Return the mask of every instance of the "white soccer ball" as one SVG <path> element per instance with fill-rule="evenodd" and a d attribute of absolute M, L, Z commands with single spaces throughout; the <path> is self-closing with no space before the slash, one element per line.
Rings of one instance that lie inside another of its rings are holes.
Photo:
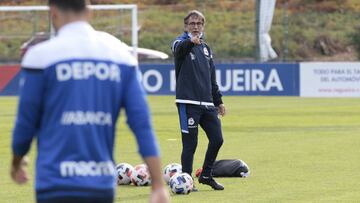
<path fill-rule="evenodd" d="M 188 194 L 192 191 L 193 187 L 193 180 L 191 176 L 189 174 L 185 173 L 177 173 L 171 177 L 169 182 L 169 186 L 170 186 L 172 192 L 176 194 Z"/>
<path fill-rule="evenodd" d="M 176 163 L 170 163 L 172 164 L 168 164 L 164 169 L 163 173 L 163 177 L 166 183 L 169 184 L 169 181 L 171 177 L 177 173 L 182 173 L 182 166 L 180 164 Z"/>
<path fill-rule="evenodd" d="M 135 169 L 131 175 L 131 181 L 134 185 L 139 186 L 144 186 L 151 185 L 151 179 L 150 174 L 148 168 L 146 164 L 140 164 L 134 167 L 134 169 Z"/>
<path fill-rule="evenodd" d="M 131 177 L 130 177 L 134 170 L 135 170 L 133 166 L 127 163 L 121 163 L 116 166 L 117 178 L 117 184 L 120 185 L 126 185 L 131 184 Z"/>

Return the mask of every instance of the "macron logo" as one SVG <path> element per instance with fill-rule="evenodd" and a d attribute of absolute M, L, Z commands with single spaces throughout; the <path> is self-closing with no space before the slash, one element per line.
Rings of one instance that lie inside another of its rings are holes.
<path fill-rule="evenodd" d="M 76 162 L 74 161 L 64 161 L 60 163 L 60 172 L 62 177 L 83 176 L 114 176 L 115 172 L 113 163 L 111 161 L 103 162 L 87 161 L 89 162 L 81 161 Z"/>
<path fill-rule="evenodd" d="M 79 111 L 70 111 L 66 112 L 63 112 L 61 123 L 63 125 L 88 125 L 86 124 L 105 126 L 105 125 L 112 126 L 112 118 L 111 113 L 108 113 L 100 111 L 95 112 L 91 111 L 85 111 L 87 112 Z"/>
<path fill-rule="evenodd" d="M 61 63 L 57 65 L 56 66 L 56 72 L 57 80 L 60 81 L 67 81 L 71 79 L 76 80 L 84 80 L 88 79 L 93 76 L 99 80 L 109 80 L 111 81 L 120 82 L 120 69 L 118 65 L 114 64 L 109 64 L 101 62 L 97 63 L 91 62 L 74 62 L 70 63 Z"/>

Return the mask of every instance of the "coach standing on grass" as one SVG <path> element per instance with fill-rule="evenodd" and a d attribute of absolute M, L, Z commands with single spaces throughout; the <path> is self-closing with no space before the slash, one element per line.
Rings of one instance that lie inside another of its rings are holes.
<path fill-rule="evenodd" d="M 189 13 L 184 19 L 185 32 L 174 41 L 172 45 L 172 50 L 175 60 L 176 82 L 176 101 L 179 114 L 183 148 L 181 156 L 182 170 L 191 175 L 193 167 L 193 161 L 198 139 L 198 124 L 202 127 L 208 138 L 209 142 L 203 165 L 203 171 L 199 178 L 199 183 L 205 184 L 210 186 L 216 190 L 224 190 L 223 186 L 215 181 L 212 176 L 212 168 L 223 141 L 220 121 L 217 115 L 225 116 L 225 108 L 221 98 L 222 96 L 217 85 L 215 75 L 215 67 L 211 50 L 208 45 L 204 43 L 204 34 L 205 18 L 203 14 L 195 10 Z"/>
<path fill-rule="evenodd" d="M 150 202 L 156 203 L 169 201 L 168 191 L 164 186 L 162 179 L 158 145 L 152 127 L 144 92 L 138 79 L 137 61 L 126 51 L 126 47 L 117 39 L 109 34 L 96 31 L 88 24 L 87 19 L 88 13 L 86 0 L 49 0 L 51 19 L 57 34 L 55 38 L 31 48 L 26 54 L 22 63 L 21 87 L 17 118 L 12 140 L 13 157 L 11 175 L 15 183 L 25 183 L 28 179 L 26 168 L 27 161 L 25 156 L 29 150 L 32 140 L 36 135 L 38 154 L 36 164 L 36 198 L 38 203 L 56 203 L 60 202 L 73 203 L 110 203 L 114 201 L 115 189 L 115 174 L 113 160 L 113 153 L 115 126 L 121 107 L 126 110 L 128 124 L 136 136 L 139 151 L 149 168 L 152 179 L 152 189 Z"/>

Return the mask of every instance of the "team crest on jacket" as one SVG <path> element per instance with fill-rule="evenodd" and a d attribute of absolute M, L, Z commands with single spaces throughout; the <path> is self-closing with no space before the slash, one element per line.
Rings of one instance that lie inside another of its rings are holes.
<path fill-rule="evenodd" d="M 194 125 L 195 122 L 193 118 L 189 118 L 188 121 L 188 125 Z"/>
<path fill-rule="evenodd" d="M 205 55 L 209 57 L 209 52 L 207 48 L 205 46 L 203 49 Z"/>
<path fill-rule="evenodd" d="M 195 60 L 195 55 L 194 54 L 190 52 L 191 60 Z"/>

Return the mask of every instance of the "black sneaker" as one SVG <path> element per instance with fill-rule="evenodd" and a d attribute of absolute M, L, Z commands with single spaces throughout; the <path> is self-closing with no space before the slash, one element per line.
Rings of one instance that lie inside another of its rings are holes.
<path fill-rule="evenodd" d="M 204 184 L 211 186 L 214 190 L 224 190 L 224 187 L 220 184 L 218 183 L 211 177 L 200 176 L 198 179 L 199 183 Z"/>

